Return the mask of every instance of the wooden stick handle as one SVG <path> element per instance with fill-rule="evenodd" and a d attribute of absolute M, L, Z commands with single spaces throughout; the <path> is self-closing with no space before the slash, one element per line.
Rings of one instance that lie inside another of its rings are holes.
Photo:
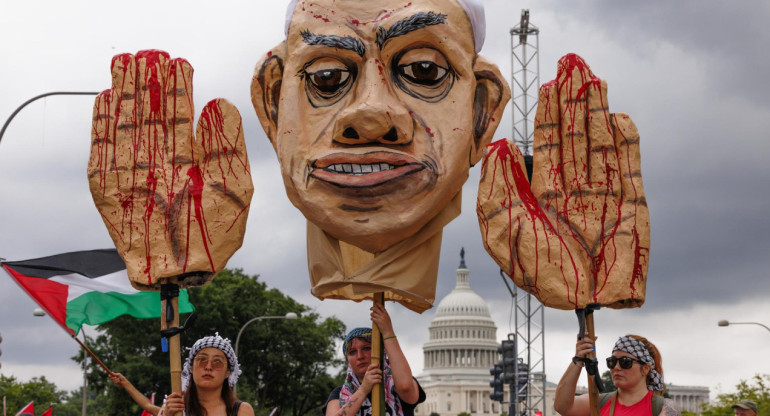
<path fill-rule="evenodd" d="M 372 321 L 372 342 L 371 346 L 372 350 L 371 359 L 372 363 L 380 365 L 384 356 L 383 351 L 381 332 L 376 324 Z M 372 416 L 385 416 L 385 411 L 381 404 L 384 403 L 384 392 L 382 383 L 379 383 L 372 388 Z M 384 302 L 384 292 L 378 292 L 373 295 L 374 303 L 382 305 Z"/>
<path fill-rule="evenodd" d="M 600 416 L 599 401 L 599 392 L 594 379 L 590 374 L 587 374 L 588 380 L 589 400 L 590 412 L 591 416 Z M 586 332 L 585 336 L 592 340 L 594 339 L 595 335 L 593 313 L 587 313 L 585 318 L 586 326 Z M 593 351 L 587 355 L 587 358 L 595 359 L 597 354 Z"/>
<path fill-rule="evenodd" d="M 74 335 L 72 337 L 84 350 L 86 352 L 109 374 L 113 374 L 113 373 L 95 354 L 82 342 Z"/>
<path fill-rule="evenodd" d="M 182 370 L 181 361 L 181 355 L 180 334 L 169 337 L 168 342 L 171 381 L 172 392 L 182 392 L 181 379 L 181 374 Z M 179 327 L 179 318 L 178 297 L 174 296 L 169 299 L 164 299 L 161 303 L 161 330 Z M 173 318 L 169 323 L 166 319 L 167 303 L 171 303 Z M 176 413 L 169 415 L 174 416 Z"/>

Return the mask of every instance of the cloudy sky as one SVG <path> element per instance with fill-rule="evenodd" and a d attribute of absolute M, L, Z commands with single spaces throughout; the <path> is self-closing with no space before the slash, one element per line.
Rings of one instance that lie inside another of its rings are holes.
<path fill-rule="evenodd" d="M 769 332 L 756 325 L 717 327 L 718 319 L 770 323 L 770 221 L 766 218 L 770 197 L 770 115 L 770 57 L 765 50 L 770 41 L 770 3 L 759 1 L 728 2 L 705 0 L 632 2 L 544 0 L 538 1 L 486 0 L 487 40 L 482 52 L 510 75 L 510 28 L 518 23 L 522 8 L 530 9 L 532 23 L 540 28 L 540 82 L 554 78 L 557 58 L 572 51 L 584 57 L 597 75 L 608 81 L 611 110 L 630 113 L 641 134 L 644 185 L 650 207 L 652 244 L 646 303 L 640 310 L 602 310 L 595 315 L 600 357 L 608 355 L 616 337 L 627 332 L 645 335 L 661 348 L 667 383 L 710 386 L 713 396 L 758 372 L 770 374 Z M 109 61 L 114 54 L 156 48 L 187 59 L 194 66 L 196 108 L 215 97 L 226 97 L 241 110 L 255 187 L 245 243 L 229 262 L 312 307 L 325 316 L 335 315 L 351 326 L 365 325 L 369 305 L 338 301 L 318 301 L 310 295 L 305 260 L 304 218 L 285 197 L 276 159 L 253 111 L 248 90 L 253 68 L 262 54 L 283 39 L 284 4 L 261 0 L 220 2 L 217 8 L 209 1 L 136 1 L 129 3 L 76 0 L 61 2 L 35 0 L 0 4 L 0 121 L 4 121 L 25 100 L 48 91 L 100 91 L 110 86 Z M 76 250 L 110 247 L 112 243 L 90 198 L 85 171 L 89 149 L 92 97 L 59 96 L 41 100 L 25 108 L 12 122 L 0 144 L 0 258 L 19 260 Z M 4 273 L 0 278 L 0 332 L 3 336 L 0 374 L 25 380 L 43 374 L 63 389 L 76 389 L 82 379 L 76 364 L 69 359 L 78 347 L 51 319 L 31 316 L 35 305 Z M 445 228 L 436 299 L 452 291 L 461 247 L 465 247 L 473 288 L 489 302 L 501 340 L 512 329 L 511 300 L 495 266 L 482 247 L 474 208 L 479 171 L 476 166 L 464 188 L 463 214 Z M 546 310 L 546 372 L 549 380 L 557 381 L 573 356 L 577 321 L 569 311 Z M 389 306 L 400 338 L 417 373 L 422 369 L 422 344 L 426 342 L 433 309 L 418 316 L 397 305 Z M 494 138 L 512 137 L 510 107 Z"/>

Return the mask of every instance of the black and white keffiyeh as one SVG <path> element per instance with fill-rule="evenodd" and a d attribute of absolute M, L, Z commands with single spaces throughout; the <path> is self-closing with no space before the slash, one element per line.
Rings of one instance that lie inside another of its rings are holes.
<path fill-rule="evenodd" d="M 208 347 L 216 348 L 223 352 L 226 356 L 228 361 L 228 368 L 230 372 L 228 379 L 228 383 L 230 387 L 234 387 L 241 373 L 240 367 L 235 353 L 228 338 L 222 338 L 217 332 L 215 335 L 202 338 L 195 342 L 192 348 L 188 348 L 189 353 L 184 365 L 182 373 L 182 390 L 186 390 L 190 383 L 192 362 L 196 354 L 201 350 Z"/>
<path fill-rule="evenodd" d="M 648 390 L 657 391 L 663 391 L 665 386 L 664 385 L 662 375 L 656 371 L 654 360 L 648 350 L 640 340 L 627 336 L 623 336 L 618 339 L 613 348 L 613 351 L 623 351 L 633 355 L 634 357 L 651 366 L 650 372 L 652 381 L 652 384 L 647 384 Z"/>

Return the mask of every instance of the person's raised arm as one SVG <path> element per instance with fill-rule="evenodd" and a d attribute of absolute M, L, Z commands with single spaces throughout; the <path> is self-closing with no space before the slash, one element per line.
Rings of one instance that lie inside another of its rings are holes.
<path fill-rule="evenodd" d="M 383 304 L 375 303 L 371 310 L 371 319 L 378 327 L 381 333 L 383 342 L 389 361 L 392 373 L 394 384 L 399 398 L 406 403 L 413 404 L 417 403 L 419 396 L 419 390 L 417 382 L 413 378 L 410 366 L 401 348 L 398 340 L 393 329 L 391 319 Z"/>
<path fill-rule="evenodd" d="M 377 364 L 370 364 L 359 387 L 344 405 L 341 405 L 339 400 L 331 400 L 327 402 L 326 412 L 325 416 L 356 415 L 372 389 L 374 385 L 382 382 L 382 373 Z"/>
<path fill-rule="evenodd" d="M 159 414 L 160 407 L 155 405 L 145 396 L 140 392 L 120 373 L 111 373 L 109 376 L 112 382 L 116 385 L 124 388 L 124 389 L 137 404 L 144 410 L 155 416 Z"/>
<path fill-rule="evenodd" d="M 563 416 L 588 416 L 590 413 L 589 395 L 583 395 L 575 397 L 576 388 L 584 363 L 576 363 L 572 362 L 568 367 L 558 384 L 556 390 L 554 404 L 554 409 Z M 594 340 L 586 338 L 577 341 L 575 357 L 585 358 L 588 354 L 594 350 Z"/>

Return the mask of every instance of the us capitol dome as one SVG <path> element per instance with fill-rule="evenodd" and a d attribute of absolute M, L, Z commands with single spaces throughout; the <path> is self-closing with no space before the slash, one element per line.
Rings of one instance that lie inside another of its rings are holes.
<path fill-rule="evenodd" d="M 497 334 L 497 328 L 491 316 L 487 302 L 471 288 L 469 278 L 470 272 L 465 264 L 464 251 L 462 249 L 460 265 L 456 271 L 456 287 L 438 303 L 435 315 L 429 327 L 429 340 L 423 345 L 424 359 L 424 369 L 418 379 L 427 396 L 426 402 L 418 406 L 416 414 L 425 416 L 436 412 L 441 416 L 455 416 L 462 411 L 477 414 L 500 414 L 500 404 L 489 399 L 490 387 L 490 368 L 499 361 Z"/>

